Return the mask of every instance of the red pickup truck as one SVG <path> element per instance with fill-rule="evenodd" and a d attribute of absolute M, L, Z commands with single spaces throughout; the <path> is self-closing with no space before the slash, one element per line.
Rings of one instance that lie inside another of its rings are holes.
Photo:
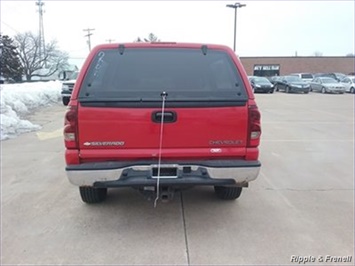
<path fill-rule="evenodd" d="M 217 197 L 231 200 L 239 197 L 243 187 L 247 187 L 249 182 L 257 178 L 261 165 L 258 159 L 261 130 L 260 115 L 245 71 L 239 59 L 231 49 L 223 45 L 175 43 L 147 43 L 104 44 L 93 48 L 80 72 L 74 87 L 65 117 L 64 133 L 66 168 L 66 172 L 70 182 L 79 187 L 82 200 L 87 203 L 95 203 L 103 201 L 106 197 L 108 188 L 131 187 L 137 189 L 149 197 L 164 200 L 170 200 L 177 190 L 198 186 L 213 186 Z"/>

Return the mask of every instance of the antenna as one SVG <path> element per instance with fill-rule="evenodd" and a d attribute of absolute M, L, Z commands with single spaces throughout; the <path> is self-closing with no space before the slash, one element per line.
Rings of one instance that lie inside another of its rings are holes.
<path fill-rule="evenodd" d="M 159 149 L 158 168 L 157 183 L 156 190 L 157 188 L 156 198 L 154 201 L 154 208 L 156 208 L 157 204 L 158 199 L 159 201 L 160 193 L 160 178 L 161 162 L 162 154 L 163 136 L 164 123 L 165 105 L 166 98 L 168 95 L 168 93 L 164 91 L 161 93 L 162 101 L 162 113 L 160 127 L 159 145 Z"/>
<path fill-rule="evenodd" d="M 39 30 L 38 34 L 39 42 L 38 47 L 39 55 L 39 59 L 41 60 L 45 60 L 45 56 L 46 52 L 45 45 L 44 28 L 43 17 L 44 9 L 43 11 L 44 2 L 43 4 L 42 0 L 38 0 L 38 2 L 36 2 L 37 7 L 38 5 L 39 21 Z"/>

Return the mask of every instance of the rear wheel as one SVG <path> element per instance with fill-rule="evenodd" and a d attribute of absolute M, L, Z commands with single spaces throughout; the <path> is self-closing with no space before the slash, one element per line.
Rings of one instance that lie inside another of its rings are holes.
<path fill-rule="evenodd" d="M 63 104 L 66 106 L 69 104 L 70 98 L 68 97 L 63 97 L 62 100 Z"/>
<path fill-rule="evenodd" d="M 215 186 L 214 188 L 216 196 L 221 199 L 228 200 L 233 200 L 237 199 L 241 195 L 242 189 L 242 187 L 229 187 L 219 186 Z"/>
<path fill-rule="evenodd" d="M 324 87 L 322 87 L 321 92 L 321 93 L 325 94 L 326 91 Z"/>
<path fill-rule="evenodd" d="M 84 187 L 79 187 L 80 193 L 82 200 L 86 203 L 97 203 L 101 202 L 105 200 L 107 196 L 107 188 L 102 188 Z"/>
<path fill-rule="evenodd" d="M 354 94 L 352 93 L 354 93 L 354 88 L 352 86 L 350 89 L 350 93 Z"/>

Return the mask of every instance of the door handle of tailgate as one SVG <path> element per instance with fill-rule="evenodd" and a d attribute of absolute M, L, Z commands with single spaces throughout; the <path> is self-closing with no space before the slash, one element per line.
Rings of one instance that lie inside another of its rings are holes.
<path fill-rule="evenodd" d="M 166 123 L 173 123 L 177 121 L 177 115 L 175 111 L 165 111 L 164 113 L 164 117 L 163 122 Z M 152 121 L 156 123 L 161 123 L 162 117 L 162 112 L 160 111 L 154 111 L 152 114 Z"/>

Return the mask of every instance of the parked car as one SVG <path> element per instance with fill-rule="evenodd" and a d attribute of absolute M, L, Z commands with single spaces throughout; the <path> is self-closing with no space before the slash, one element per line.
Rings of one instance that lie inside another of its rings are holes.
<path fill-rule="evenodd" d="M 308 83 L 312 81 L 314 77 L 313 76 L 311 73 L 293 73 L 289 75 L 294 76 L 296 76 L 302 79 L 303 81 L 308 82 Z"/>
<path fill-rule="evenodd" d="M 315 77 L 313 78 L 320 77 L 329 77 L 334 79 L 339 82 L 341 80 L 345 77 L 346 77 L 346 75 L 341 73 L 319 73 L 312 75 Z"/>
<path fill-rule="evenodd" d="M 313 92 L 330 93 L 344 93 L 345 91 L 345 87 L 340 83 L 336 80 L 332 78 L 328 77 L 316 77 L 311 81 L 310 85 Z"/>
<path fill-rule="evenodd" d="M 260 92 L 273 93 L 274 91 L 274 85 L 265 77 L 257 77 L 253 76 L 255 77 L 250 78 L 250 82 L 254 92 Z"/>
<path fill-rule="evenodd" d="M 339 81 L 343 79 L 345 76 L 346 78 L 346 75 L 342 73 L 329 73 L 329 75 L 334 75 L 336 80 Z"/>
<path fill-rule="evenodd" d="M 279 80 L 280 80 L 284 77 L 282 76 L 272 76 L 267 78 L 269 79 L 269 80 L 274 86 L 275 88 L 275 86 Z"/>
<path fill-rule="evenodd" d="M 137 189 L 149 198 L 164 200 L 173 199 L 174 191 L 195 186 L 213 186 L 217 197 L 228 200 L 233 200 L 239 197 L 244 187 L 257 178 L 261 165 L 258 159 L 261 130 L 260 116 L 252 90 L 243 67 L 231 48 L 221 45 L 184 44 L 156 42 L 150 43 L 104 44 L 96 47 L 90 52 L 82 70 L 86 74 L 78 76 L 65 117 L 64 135 L 66 170 L 69 181 L 79 187 L 81 198 L 86 203 L 102 202 L 106 197 L 108 188 L 131 187 Z"/>
<path fill-rule="evenodd" d="M 351 93 L 355 93 L 355 89 L 354 91 L 355 85 L 355 76 L 346 76 L 348 77 L 344 77 L 341 81 L 341 84 L 345 87 L 345 91 Z"/>
<path fill-rule="evenodd" d="M 79 72 L 73 72 L 71 76 L 67 80 L 62 83 L 62 89 L 61 91 L 62 101 L 65 106 L 67 106 L 70 100 L 71 95 Z"/>
<path fill-rule="evenodd" d="M 286 93 L 295 92 L 302 92 L 307 94 L 310 90 L 310 86 L 309 83 L 304 81 L 300 78 L 296 76 L 284 76 L 284 77 L 276 82 L 275 86 L 275 90 L 278 91 L 285 91 Z"/>

